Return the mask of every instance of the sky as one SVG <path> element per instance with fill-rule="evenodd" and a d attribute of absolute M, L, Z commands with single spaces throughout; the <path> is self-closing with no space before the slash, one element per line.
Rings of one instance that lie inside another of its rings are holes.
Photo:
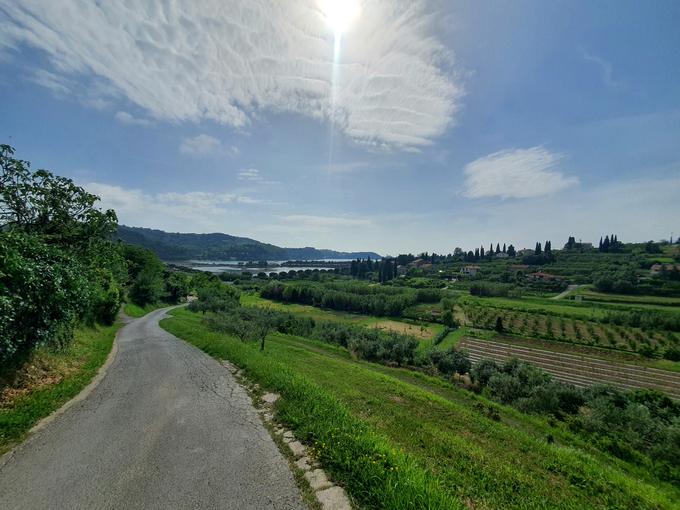
<path fill-rule="evenodd" d="M 101 197 L 101 206 L 116 209 L 120 223 L 177 232 L 222 232 L 289 247 L 311 246 L 341 250 L 372 250 L 384 255 L 424 251 L 442 253 L 496 243 L 527 247 L 548 239 L 560 247 L 570 237 L 596 243 L 603 234 L 614 233 L 624 242 L 680 236 L 680 3 L 674 0 L 628 1 L 316 0 L 86 1 L 0 0 L 0 142 L 14 146 L 19 157 L 71 179 Z"/>

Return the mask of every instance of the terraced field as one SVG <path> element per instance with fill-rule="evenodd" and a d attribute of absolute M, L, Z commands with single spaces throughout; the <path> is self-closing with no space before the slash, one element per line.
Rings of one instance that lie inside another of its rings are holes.
<path fill-rule="evenodd" d="M 645 348 L 650 348 L 654 351 L 660 351 L 671 346 L 676 346 L 679 342 L 677 333 L 665 331 L 645 331 L 639 328 L 626 327 L 572 318 L 486 306 L 462 305 L 468 324 L 476 327 L 493 330 L 496 326 L 496 321 L 500 316 L 504 331 L 516 335 L 532 338 L 538 338 L 613 349 L 630 352 L 639 352 Z"/>
<path fill-rule="evenodd" d="M 467 337 L 458 342 L 458 346 L 468 351 L 473 362 L 485 358 L 504 361 L 513 357 L 539 366 L 558 380 L 582 387 L 598 384 L 609 384 L 625 390 L 644 388 L 658 389 L 680 400 L 680 374 L 641 366 L 619 363 L 590 356 L 537 349 L 501 342 L 474 339 Z"/>

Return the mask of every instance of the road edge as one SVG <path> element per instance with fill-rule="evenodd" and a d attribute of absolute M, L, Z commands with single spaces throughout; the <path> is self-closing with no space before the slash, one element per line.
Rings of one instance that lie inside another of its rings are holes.
<path fill-rule="evenodd" d="M 118 336 L 125 326 L 133 321 L 120 319 L 123 325 L 116 333 L 114 337 L 111 349 L 104 363 L 100 366 L 92 380 L 76 395 L 50 414 L 42 418 L 28 431 L 25 439 L 0 456 L 0 468 L 4 467 L 17 450 L 28 444 L 37 433 L 66 412 L 74 405 L 82 401 L 89 396 L 100 383 L 106 375 L 109 368 L 115 360 L 118 350 Z"/>

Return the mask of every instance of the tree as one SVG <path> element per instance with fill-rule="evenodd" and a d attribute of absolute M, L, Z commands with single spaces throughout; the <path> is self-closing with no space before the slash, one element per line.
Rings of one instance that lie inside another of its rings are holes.
<path fill-rule="evenodd" d="M 484 258 L 485 254 L 485 250 L 483 246 L 481 246 L 479 252 L 479 254 L 480 258 Z"/>
<path fill-rule="evenodd" d="M 507 253 L 509 257 L 513 257 L 513 259 L 516 255 L 516 252 L 515 247 L 511 244 L 510 244 L 507 249 Z"/>
<path fill-rule="evenodd" d="M 173 303 L 178 303 L 188 295 L 191 290 L 191 278 L 189 274 L 179 271 L 172 271 L 166 279 L 166 287 L 168 294 L 168 300 Z"/>
<path fill-rule="evenodd" d="M 39 345 L 63 346 L 71 339 L 74 327 L 90 305 L 91 287 L 86 267 L 77 259 L 54 246 L 46 245 L 39 237 L 19 232 L 0 232 L 0 363 L 19 357 Z"/>
<path fill-rule="evenodd" d="M 46 243 L 64 246 L 71 250 L 86 250 L 95 240 L 108 238 L 116 231 L 117 219 L 114 210 L 101 211 L 94 206 L 100 198 L 85 191 L 82 187 L 75 185 L 72 180 L 54 175 L 46 170 L 30 171 L 30 163 L 13 158 L 14 150 L 10 145 L 0 145 L 0 226 L 4 230 L 20 231 L 29 234 L 41 236 Z"/>
<path fill-rule="evenodd" d="M 204 314 L 209 311 L 212 312 L 228 312 L 238 307 L 240 299 L 240 293 L 238 289 L 232 285 L 222 283 L 219 279 L 215 279 L 202 283 L 198 290 L 198 299 L 190 304 L 190 308 L 194 311 L 200 311 Z"/>
<path fill-rule="evenodd" d="M 499 243 L 497 243 L 495 251 L 496 254 L 500 253 L 501 250 L 500 247 Z"/>
<path fill-rule="evenodd" d="M 502 248 L 502 253 L 507 253 L 506 245 L 505 242 Z"/>
<path fill-rule="evenodd" d="M 645 245 L 645 252 L 651 254 L 655 254 L 662 253 L 662 251 L 658 243 L 654 243 L 654 242 L 650 240 Z"/>
<path fill-rule="evenodd" d="M 541 244 L 540 242 L 536 242 L 535 249 L 534 251 L 535 255 L 541 255 L 542 251 Z"/>
<path fill-rule="evenodd" d="M 504 331 L 503 323 L 502 318 L 501 316 L 497 316 L 495 324 L 495 331 L 499 333 L 503 333 Z"/>
<path fill-rule="evenodd" d="M 137 276 L 129 290 L 129 296 L 133 302 L 141 306 L 152 303 L 158 302 L 161 298 L 163 294 L 164 286 L 162 269 L 153 265 L 148 265 L 143 267 Z"/>
<path fill-rule="evenodd" d="M 456 325 L 456 323 L 453 312 L 450 308 L 446 308 L 442 314 L 442 321 L 444 325 L 450 328 Z"/>

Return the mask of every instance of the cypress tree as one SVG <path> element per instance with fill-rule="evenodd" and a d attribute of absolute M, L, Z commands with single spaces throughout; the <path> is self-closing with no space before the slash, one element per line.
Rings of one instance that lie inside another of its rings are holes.
<path fill-rule="evenodd" d="M 506 245 L 505 242 L 502 248 L 502 253 L 506 253 Z"/>

